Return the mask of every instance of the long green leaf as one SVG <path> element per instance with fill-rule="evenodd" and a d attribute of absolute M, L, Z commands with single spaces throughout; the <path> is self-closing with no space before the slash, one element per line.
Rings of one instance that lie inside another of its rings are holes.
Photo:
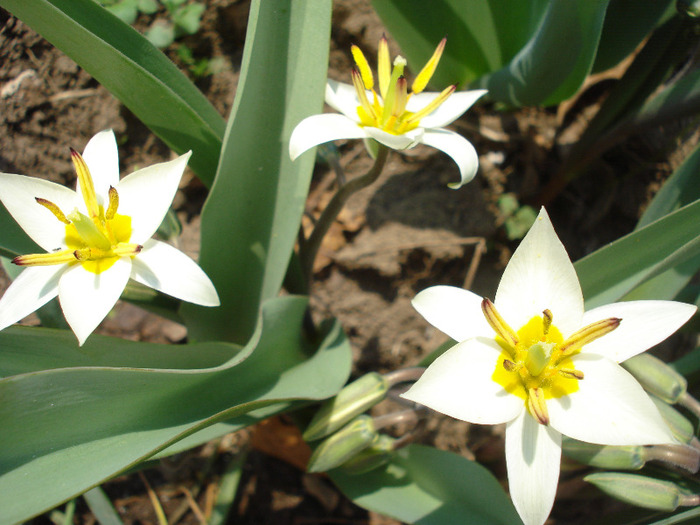
<path fill-rule="evenodd" d="M 288 151 L 289 138 L 294 127 L 305 117 L 321 111 L 328 58 L 331 3 L 311 0 L 279 0 L 271 2 L 257 0 L 252 3 L 240 80 L 226 135 L 216 180 L 202 213 L 202 244 L 199 262 L 217 287 L 222 306 L 214 310 L 185 304 L 181 312 L 188 322 L 190 336 L 200 340 L 218 339 L 244 343 L 253 331 L 261 302 L 279 293 L 296 238 L 313 168 L 313 156 L 305 156 L 292 163 Z"/>
<path fill-rule="evenodd" d="M 619 239 L 576 262 L 575 267 L 579 277 L 588 309 L 618 300 L 637 286 L 671 268 L 695 257 L 700 253 L 700 232 L 697 227 L 700 222 L 700 201 L 696 201 L 639 230 Z"/>
<path fill-rule="evenodd" d="M 33 242 L 19 226 L 9 213 L 4 206 L 0 203 L 0 231 L 2 231 L 0 238 L 0 256 L 12 259 L 19 255 L 29 253 L 38 253 L 44 251 Z"/>
<path fill-rule="evenodd" d="M 284 297 L 265 303 L 257 330 L 249 344 L 240 351 L 235 347 L 222 350 L 221 357 L 228 352 L 232 357 L 217 367 L 205 369 L 178 369 L 182 364 L 182 356 L 173 359 L 174 368 L 134 368 L 125 364 L 136 357 L 114 356 L 114 364 L 120 368 L 103 366 L 109 356 L 98 347 L 109 344 L 111 339 L 92 335 L 93 345 L 85 354 L 97 354 L 95 366 L 81 366 L 23 373 L 0 380 L 0 417 L 4 423 L 0 437 L 0 505 L 3 520 L 8 523 L 23 521 L 97 485 L 187 436 L 224 420 L 234 428 L 239 428 L 299 400 L 318 400 L 335 394 L 347 380 L 351 357 L 349 347 L 338 324 L 333 325 L 318 348 L 304 341 L 299 331 L 307 304 L 304 298 Z M 77 361 L 73 334 L 41 329 L 25 329 L 22 338 L 15 332 L 0 332 L 0 362 L 8 348 L 20 346 L 35 354 L 52 347 L 56 358 L 63 351 L 69 361 Z M 195 352 L 188 352 L 195 367 L 203 364 Z M 144 345 L 143 354 L 151 354 L 154 345 Z M 161 355 L 154 360 L 164 364 L 167 358 Z"/>
<path fill-rule="evenodd" d="M 535 104 L 550 105 L 566 99 L 576 92 L 590 71 L 594 60 L 609 0 L 590 0 L 583 2 L 560 0 L 525 2 L 518 0 L 443 0 L 428 2 L 417 0 L 374 0 L 373 4 L 414 68 L 421 67 L 441 37 L 448 33 L 449 40 L 444 61 L 436 72 L 435 83 L 442 87 L 450 83 L 487 88 L 491 99 L 518 106 Z"/>
<path fill-rule="evenodd" d="M 418 445 L 411 445 L 398 451 L 395 457 L 387 466 L 359 475 L 349 475 L 338 469 L 329 473 L 334 482 L 357 504 L 369 510 L 388 515 L 406 523 L 425 525 L 452 525 L 458 523 L 467 523 L 471 525 L 513 525 L 521 522 L 510 500 L 491 473 L 479 464 L 453 453 Z"/>
<path fill-rule="evenodd" d="M 0 5 L 19 18 L 74 60 L 128 107 L 137 117 L 178 154 L 193 149 L 190 165 L 207 187 L 211 185 L 219 156 L 225 124 L 223 119 L 201 93 L 174 65 L 170 60 L 136 31 L 93 0 L 0 0 Z"/>

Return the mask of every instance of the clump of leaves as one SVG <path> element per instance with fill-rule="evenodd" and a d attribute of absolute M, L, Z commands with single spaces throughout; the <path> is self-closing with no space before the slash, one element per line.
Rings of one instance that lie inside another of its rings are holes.
<path fill-rule="evenodd" d="M 505 219 L 503 224 L 505 229 L 508 240 L 515 240 L 523 238 L 534 222 L 537 216 L 536 210 L 530 206 L 526 205 L 520 205 L 516 196 L 512 193 L 506 193 L 499 197 L 497 204 L 501 213 Z"/>
<path fill-rule="evenodd" d="M 202 15 L 205 9 L 205 4 L 197 2 L 188 2 L 188 0 L 98 0 L 98 2 L 129 25 L 133 24 L 139 13 L 148 14 L 155 14 L 159 9 L 161 5 L 166 9 L 167 19 L 154 21 L 145 33 L 145 37 L 154 45 L 159 48 L 165 48 L 174 42 L 178 37 L 196 33 L 199 28 Z"/>

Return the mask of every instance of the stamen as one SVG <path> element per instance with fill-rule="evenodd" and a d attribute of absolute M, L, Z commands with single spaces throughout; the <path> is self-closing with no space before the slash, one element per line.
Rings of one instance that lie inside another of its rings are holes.
<path fill-rule="evenodd" d="M 412 93 L 419 93 L 423 91 L 432 77 L 436 69 L 444 50 L 446 43 L 446 36 L 440 42 L 432 56 L 415 79 L 412 86 Z"/>
<path fill-rule="evenodd" d="M 528 391 L 528 408 L 530 412 L 540 424 L 547 425 L 549 424 L 548 410 L 546 404 L 544 392 L 541 388 L 530 388 Z"/>
<path fill-rule="evenodd" d="M 575 379 L 582 380 L 584 379 L 584 375 L 582 371 L 574 369 L 569 369 L 563 368 L 558 370 L 559 374 L 571 379 Z"/>
<path fill-rule="evenodd" d="M 359 47 L 355 45 L 351 45 L 351 51 L 352 55 L 361 75 L 364 86 L 367 90 L 372 90 L 374 85 L 374 81 L 371 69 L 364 55 Z"/>
<path fill-rule="evenodd" d="M 576 332 L 568 338 L 559 346 L 559 350 L 562 356 L 568 356 L 580 350 L 583 346 L 611 332 L 617 328 L 621 322 L 621 318 L 609 318 L 591 324 L 583 328 Z"/>
<path fill-rule="evenodd" d="M 118 208 L 119 202 L 119 198 L 117 190 L 114 187 L 110 186 L 109 191 L 109 203 L 108 208 L 105 214 L 105 219 L 109 220 L 113 219 L 116 214 Z"/>
<path fill-rule="evenodd" d="M 407 87 L 407 81 L 405 77 L 401 76 L 398 80 L 396 86 L 396 94 L 392 111 L 392 116 L 399 118 L 403 113 L 405 109 L 408 100 Z"/>
<path fill-rule="evenodd" d="M 366 91 L 362 82 L 361 75 L 357 69 L 353 69 L 351 73 L 352 80 L 358 96 L 361 105 L 367 113 L 375 122 L 377 119 L 377 115 L 372 105 L 371 106 L 367 97 Z"/>
<path fill-rule="evenodd" d="M 502 364 L 503 364 L 504 369 L 510 372 L 514 372 L 515 371 L 519 368 L 517 364 L 514 362 L 510 360 L 506 359 L 504 359 Z"/>
<path fill-rule="evenodd" d="M 99 207 L 93 182 L 89 169 L 82 156 L 75 150 L 71 148 L 71 155 L 76 171 L 79 183 L 85 204 L 90 217 L 99 217 Z"/>
<path fill-rule="evenodd" d="M 57 252 L 38 254 L 28 254 L 15 257 L 11 263 L 21 266 L 42 266 L 49 265 L 64 264 L 77 261 L 72 250 L 62 250 Z"/>
<path fill-rule="evenodd" d="M 113 248 L 113 253 L 117 256 L 134 256 L 141 252 L 143 246 L 138 244 L 130 243 L 121 243 Z"/>
<path fill-rule="evenodd" d="M 496 333 L 498 335 L 509 345 L 514 348 L 518 341 L 516 333 L 505 321 L 497 311 L 493 303 L 488 298 L 484 298 L 481 307 L 487 321 Z"/>
<path fill-rule="evenodd" d="M 543 333 L 545 336 L 548 335 L 549 330 L 551 326 L 553 320 L 553 316 L 552 312 L 548 309 L 543 310 Z"/>
<path fill-rule="evenodd" d="M 414 114 L 408 119 L 406 121 L 408 124 L 420 121 L 422 118 L 431 113 L 445 101 L 456 89 L 456 85 L 452 85 L 447 88 L 440 93 L 435 99 L 426 106 Z"/>
<path fill-rule="evenodd" d="M 383 35 L 379 42 L 378 55 L 378 78 L 380 91 L 382 98 L 386 98 L 386 94 L 390 83 L 391 71 L 391 64 L 387 39 L 385 35 Z"/>
<path fill-rule="evenodd" d="M 58 206 L 51 202 L 43 198 L 35 197 L 36 202 L 51 211 L 56 218 L 61 222 L 65 224 L 70 224 L 70 222 L 63 213 Z"/>

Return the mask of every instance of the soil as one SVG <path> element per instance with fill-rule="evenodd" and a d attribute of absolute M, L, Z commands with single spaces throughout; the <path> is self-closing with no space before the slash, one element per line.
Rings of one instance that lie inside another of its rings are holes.
<path fill-rule="evenodd" d="M 454 125 L 480 152 L 480 170 L 475 180 L 456 192 L 445 185 L 458 179 L 457 167 L 442 152 L 420 147 L 400 155 L 393 153 L 378 183 L 352 197 L 325 241 L 315 267 L 312 303 L 315 318 L 339 317 L 353 346 L 355 376 L 373 370 L 384 372 L 415 364 L 446 339 L 414 311 L 409 302 L 417 292 L 433 284 L 469 285 L 474 292 L 493 297 L 501 273 L 517 242 L 506 237 L 497 198 L 510 192 L 521 202 L 537 205 L 540 193 L 610 87 L 610 78 L 591 83 L 572 103 L 549 109 L 527 108 L 507 113 L 485 104 L 471 110 Z M 19 21 L 0 9 L 0 171 L 31 175 L 66 184 L 75 183 L 68 147 L 81 150 L 95 132 L 112 127 L 119 138 L 122 173 L 169 159 L 173 154 L 106 90 L 76 64 Z M 281 418 L 169 460 L 144 474 L 160 498 L 170 523 L 199 524 L 198 512 L 207 512 L 225 464 L 239 451 L 250 449 L 240 488 L 228 522 L 240 524 L 394 524 L 398 522 L 355 507 L 322 476 L 306 474 L 299 466 L 300 452 L 285 453 L 282 460 L 268 454 L 282 449 L 279 436 L 296 436 L 295 427 Z M 659 184 L 683 159 L 698 135 L 679 135 L 680 126 L 633 137 L 598 160 L 590 172 L 564 189 L 547 207 L 554 223 L 573 260 L 630 231 Z M 217 58 L 218 71 L 194 81 L 224 116 L 231 108 L 240 66 L 249 2 L 244 0 L 210 0 L 198 32 L 182 40 L 197 58 Z M 368 56 L 376 56 L 377 42 L 385 30 L 367 0 L 335 0 L 329 76 L 347 82 L 351 63 L 349 44 L 358 44 Z M 502 427 L 475 427 L 439 415 L 429 416 L 419 440 L 478 459 L 504 480 Z M 130 339 L 177 343 L 187 338 L 185 328 L 121 302 L 97 332 Z M 596 497 L 592 488 L 583 484 L 576 470 L 565 472 L 550 523 L 580 523 L 619 504 Z M 142 478 L 127 475 L 103 485 L 125 524 L 157 523 L 155 513 Z M 202 184 L 188 171 L 173 205 L 184 226 L 181 248 L 197 258 L 199 214 L 206 194 Z M 366 173 L 372 163 L 359 141 L 336 142 L 344 173 L 349 178 Z M 327 166 L 317 165 L 306 215 L 317 215 L 332 194 L 335 176 Z M 74 523 L 94 523 L 90 510 L 79 500 Z M 176 53 L 177 42 L 165 52 L 187 71 Z M 141 16 L 135 26 L 143 30 L 151 20 Z M 33 522 L 50 523 L 46 515 Z"/>

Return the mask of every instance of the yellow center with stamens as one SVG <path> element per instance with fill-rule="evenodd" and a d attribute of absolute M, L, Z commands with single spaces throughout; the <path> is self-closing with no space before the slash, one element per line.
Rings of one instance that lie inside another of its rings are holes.
<path fill-rule="evenodd" d="M 545 425 L 549 423 L 546 399 L 558 398 L 575 393 L 579 388 L 578 382 L 584 379 L 583 372 L 576 369 L 571 357 L 580 352 L 584 345 L 614 330 L 619 326 L 621 319 L 615 318 L 605 319 L 591 324 L 579 330 L 565 339 L 553 323 L 553 316 L 550 310 L 544 310 L 542 316 L 534 316 L 516 332 L 502 318 L 491 301 L 485 298 L 482 303 L 482 310 L 488 323 L 496 333 L 496 341 L 502 349 L 492 375 L 492 380 L 502 386 L 506 391 L 523 399 L 530 414 L 540 423 Z"/>
<path fill-rule="evenodd" d="M 410 94 L 408 90 L 408 84 L 404 74 L 406 60 L 399 55 L 391 65 L 387 41 L 384 36 L 379 42 L 378 65 L 379 95 L 374 89 L 374 78 L 368 62 L 360 49 L 356 46 L 351 46 L 352 54 L 357 67 L 352 73 L 352 79 L 360 104 L 356 109 L 362 126 L 375 127 L 392 134 L 401 135 L 418 127 L 421 119 L 434 111 L 455 91 L 456 86 L 450 86 L 442 92 L 425 107 L 416 112 L 407 111 L 406 106 L 412 95 L 422 92 L 434 73 L 444 49 L 446 40 L 442 40 L 432 56 L 413 82 Z M 366 95 L 370 90 L 372 100 Z"/>
<path fill-rule="evenodd" d="M 59 221 L 65 224 L 65 244 L 67 248 L 50 253 L 22 255 L 13 259 L 14 263 L 23 266 L 66 264 L 81 264 L 85 270 L 97 274 L 105 271 L 114 265 L 119 258 L 126 256 L 134 257 L 143 247 L 129 242 L 132 234 L 131 217 L 117 213 L 119 198 L 116 188 L 109 189 L 109 202 L 106 210 L 98 201 L 89 169 L 80 154 L 72 150 L 72 156 L 78 176 L 80 188 L 88 213 L 88 216 L 76 209 L 67 215 L 55 204 L 45 199 L 37 198 L 36 202 L 49 210 Z"/>

